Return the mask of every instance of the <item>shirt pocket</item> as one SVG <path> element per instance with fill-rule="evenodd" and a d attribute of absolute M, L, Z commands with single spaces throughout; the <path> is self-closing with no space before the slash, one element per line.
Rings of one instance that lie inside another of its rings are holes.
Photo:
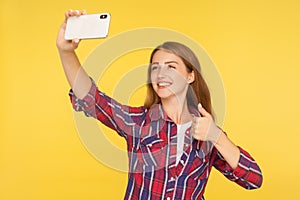
<path fill-rule="evenodd" d="M 167 155 L 166 156 L 167 150 L 167 142 L 162 139 L 157 136 L 159 135 L 151 135 L 153 136 L 148 136 L 141 139 L 141 143 L 142 161 L 144 167 L 149 168 L 156 168 L 156 169 L 165 167 L 166 163 Z"/>

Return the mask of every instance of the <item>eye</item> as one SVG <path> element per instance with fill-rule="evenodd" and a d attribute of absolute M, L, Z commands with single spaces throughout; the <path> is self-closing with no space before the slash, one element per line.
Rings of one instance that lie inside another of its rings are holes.
<path fill-rule="evenodd" d="M 158 69 L 158 65 L 152 65 L 151 67 L 151 71 L 154 71 Z"/>
<path fill-rule="evenodd" d="M 176 69 L 176 67 L 172 65 L 168 65 L 168 69 Z"/>

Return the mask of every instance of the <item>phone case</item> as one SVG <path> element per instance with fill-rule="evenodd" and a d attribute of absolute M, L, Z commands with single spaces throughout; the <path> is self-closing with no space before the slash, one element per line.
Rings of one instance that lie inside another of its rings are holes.
<path fill-rule="evenodd" d="M 110 20 L 110 14 L 108 13 L 101 13 L 99 14 L 93 14 L 69 17 L 67 21 L 67 24 L 65 34 L 65 39 L 67 40 L 71 40 L 76 38 L 81 39 L 103 38 L 107 37 L 109 28 Z"/>

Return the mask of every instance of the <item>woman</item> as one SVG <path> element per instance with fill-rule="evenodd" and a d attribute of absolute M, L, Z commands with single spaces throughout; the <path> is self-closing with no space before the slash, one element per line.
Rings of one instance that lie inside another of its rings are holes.
<path fill-rule="evenodd" d="M 262 183 L 262 175 L 260 169 L 252 157 L 243 149 L 234 145 L 226 135 L 214 122 L 209 91 L 207 86 L 200 72 L 200 65 L 195 55 L 188 47 L 176 42 L 167 42 L 155 48 L 151 55 L 148 76 L 147 95 L 144 106 L 138 107 L 131 107 L 122 105 L 98 90 L 95 84 L 81 67 L 80 63 L 74 51 L 78 46 L 79 40 L 65 41 L 64 36 L 66 24 L 66 19 L 60 28 L 57 40 L 57 46 L 65 73 L 71 87 L 70 95 L 73 106 L 76 111 L 82 111 L 88 116 L 92 116 L 114 130 L 126 140 L 129 162 L 128 185 L 124 199 L 204 199 L 204 191 L 211 170 L 213 166 L 232 181 L 247 189 L 259 188 Z M 66 13 L 66 17 L 83 15 L 85 12 L 74 11 L 70 10 Z"/>

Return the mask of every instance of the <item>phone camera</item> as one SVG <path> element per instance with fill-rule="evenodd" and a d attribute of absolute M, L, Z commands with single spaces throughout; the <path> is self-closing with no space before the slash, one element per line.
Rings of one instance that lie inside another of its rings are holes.
<path fill-rule="evenodd" d="M 104 15 L 100 15 L 100 19 L 106 19 L 107 18 L 107 14 L 102 14 Z"/>

